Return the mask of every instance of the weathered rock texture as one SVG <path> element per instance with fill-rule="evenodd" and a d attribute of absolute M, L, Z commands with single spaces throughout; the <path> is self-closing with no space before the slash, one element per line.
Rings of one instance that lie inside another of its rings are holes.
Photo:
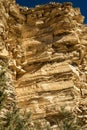
<path fill-rule="evenodd" d="M 50 123 L 50 119 L 54 117 L 54 116 L 58 116 L 59 110 L 60 112 L 61 107 L 65 107 L 66 110 L 74 112 L 80 118 L 84 121 L 86 125 L 87 121 L 87 26 L 83 24 L 84 18 L 81 14 L 79 8 L 73 8 L 71 3 L 62 3 L 64 4 L 56 3 L 50 3 L 46 5 L 36 6 L 35 8 L 31 8 L 21 7 L 14 2 L 10 0 L 6 2 L 6 0 L 2 0 L 0 3 L 0 45 L 0 59 L 4 61 L 4 60 L 8 59 L 8 69 L 10 69 L 13 79 L 17 98 L 18 106 L 23 109 L 27 109 L 27 111 L 32 111 L 32 118 L 39 119 L 46 118 Z"/>
<path fill-rule="evenodd" d="M 5 40 L 7 39 L 7 34 L 9 30 L 8 26 L 8 22 L 7 22 L 9 15 L 9 2 L 12 2 L 10 0 L 8 3 L 8 1 L 1 0 L 0 3 L 0 130 L 1 130 L 1 126 L 5 121 L 6 117 L 6 113 L 13 111 L 14 108 L 16 104 L 16 100 L 15 91 L 13 80 L 11 72 L 8 67 L 9 65 L 9 59 L 10 57 L 9 52 L 6 48 L 6 44 Z"/>

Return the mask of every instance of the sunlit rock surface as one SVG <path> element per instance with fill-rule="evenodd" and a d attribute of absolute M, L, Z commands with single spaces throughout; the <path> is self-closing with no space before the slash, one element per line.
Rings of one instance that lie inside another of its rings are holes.
<path fill-rule="evenodd" d="M 39 119 L 46 118 L 50 123 L 50 119 L 54 117 L 54 115 L 57 116 L 62 106 L 69 111 L 75 112 L 78 117 L 83 119 L 86 125 L 87 121 L 87 64 L 87 26 L 83 24 L 84 18 L 81 14 L 79 8 L 73 8 L 71 3 L 62 3 L 64 4 L 56 3 L 51 3 L 44 5 L 37 6 L 33 8 L 22 7 L 16 4 L 15 1 L 10 1 L 2 0 L 0 3 L 0 61 L 3 61 L 6 66 L 7 63 L 7 67 L 10 71 L 12 78 L 12 82 L 16 97 L 15 102 L 17 102 L 18 106 L 23 110 L 31 111 L 33 119 Z"/>

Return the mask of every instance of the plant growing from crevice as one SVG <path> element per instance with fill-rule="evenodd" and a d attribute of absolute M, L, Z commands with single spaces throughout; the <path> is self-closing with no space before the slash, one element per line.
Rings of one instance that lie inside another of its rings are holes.
<path fill-rule="evenodd" d="M 80 130 L 80 126 L 77 125 L 79 124 L 77 124 L 75 115 L 71 112 L 67 111 L 63 108 L 62 107 L 60 114 L 59 112 L 60 116 L 60 122 L 59 120 L 60 124 L 57 125 L 60 127 L 60 130 L 62 126 L 64 130 Z"/>
<path fill-rule="evenodd" d="M 59 129 L 57 130 L 82 130 L 81 122 L 82 121 L 78 119 L 76 115 L 72 112 L 65 109 L 65 107 L 61 107 L 61 108 L 58 114 L 54 115 L 53 115 L 50 117 L 46 117 L 46 119 L 49 123 L 50 122 L 51 127 L 55 126 Z"/>
<path fill-rule="evenodd" d="M 6 118 L 6 124 L 4 125 L 4 129 L 7 130 L 29 130 L 30 122 L 30 116 L 31 114 L 26 112 L 22 113 L 20 113 L 20 109 L 16 108 L 13 112 L 10 113 L 10 112 L 7 113 Z"/>
<path fill-rule="evenodd" d="M 81 127 L 78 123 L 78 119 L 77 118 L 72 112 L 65 110 L 66 109 L 62 107 L 60 112 L 59 115 L 58 125 L 60 129 L 61 130 L 81 130 Z"/>

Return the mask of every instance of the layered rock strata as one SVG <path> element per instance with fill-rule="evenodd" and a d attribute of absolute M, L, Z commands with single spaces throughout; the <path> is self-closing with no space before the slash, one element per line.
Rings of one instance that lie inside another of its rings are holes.
<path fill-rule="evenodd" d="M 79 8 L 73 8 L 71 3 L 62 3 L 64 4 L 56 3 L 50 3 L 45 5 L 37 6 L 33 8 L 22 7 L 18 5 L 13 1 L 7 2 L 2 1 L 3 6 L 1 5 L 5 11 L 0 23 L 1 40 L 3 36 L 3 41 L 4 47 L 1 45 L 4 49 L 3 49 L 2 60 L 4 57 L 8 58 L 8 69 L 10 69 L 14 82 L 15 89 L 17 97 L 18 106 L 24 110 L 26 107 L 27 111 L 32 111 L 32 119 L 40 119 L 45 118 L 50 122 L 51 117 L 57 116 L 62 106 L 69 111 L 75 112 L 78 117 L 84 120 L 85 124 L 87 123 L 87 112 L 86 108 L 87 104 L 86 102 L 87 98 L 87 52 L 86 54 L 87 48 L 87 37 L 86 39 L 87 31 L 87 26 L 83 24 L 84 18 L 81 14 Z M 1 52 L 0 55 L 1 58 Z"/>

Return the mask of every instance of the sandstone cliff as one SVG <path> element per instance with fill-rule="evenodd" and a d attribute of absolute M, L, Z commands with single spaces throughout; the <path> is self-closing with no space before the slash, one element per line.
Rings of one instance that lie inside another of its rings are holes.
<path fill-rule="evenodd" d="M 32 112 L 32 119 L 45 119 L 51 123 L 51 119 L 58 116 L 61 107 L 63 107 L 67 110 L 72 112 L 79 118 L 84 121 L 85 125 L 87 124 L 87 64 L 87 26 L 83 24 L 84 18 L 81 14 L 79 8 L 73 8 L 71 3 L 62 3 L 64 4 L 56 3 L 50 3 L 45 5 L 37 6 L 33 8 L 22 7 L 18 5 L 12 0 L 6 1 L 8 0 L 2 0 L 0 3 L 0 63 L 0 67 L 6 66 L 7 72 L 12 76 L 9 80 L 10 87 L 8 87 L 8 95 L 11 99 L 11 103 L 17 103 L 19 107 L 23 110 L 25 109 Z M 14 94 L 15 92 L 14 97 L 10 95 L 11 90 Z M 8 103 L 6 105 L 8 106 L 10 100 L 7 100 Z M 1 113 L 3 110 L 1 108 Z M 8 110 L 8 107 L 5 109 Z"/>

